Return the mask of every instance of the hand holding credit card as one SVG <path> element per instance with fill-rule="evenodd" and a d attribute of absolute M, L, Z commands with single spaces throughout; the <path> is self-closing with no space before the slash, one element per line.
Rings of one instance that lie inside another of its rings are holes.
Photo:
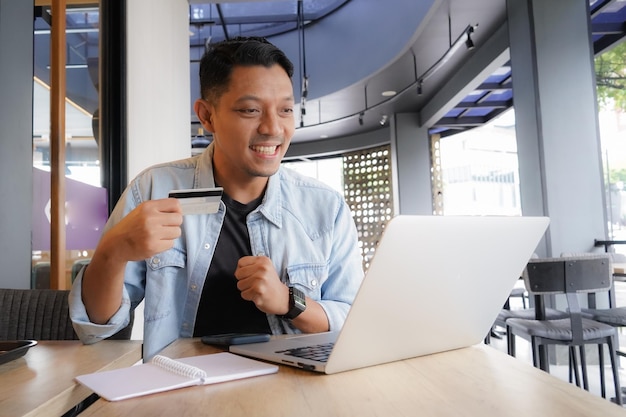
<path fill-rule="evenodd" d="M 223 191 L 223 187 L 217 187 L 213 188 L 185 189 L 169 191 L 169 197 L 178 199 L 182 207 L 183 215 L 204 214 L 210 214 L 215 213 L 219 210 L 219 205 Z"/>

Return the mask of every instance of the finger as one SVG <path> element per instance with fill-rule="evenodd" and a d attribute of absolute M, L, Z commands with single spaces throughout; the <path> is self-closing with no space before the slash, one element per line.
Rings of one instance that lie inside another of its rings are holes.
<path fill-rule="evenodd" d="M 251 273 L 250 275 L 243 277 L 238 278 L 237 287 L 240 291 L 247 291 L 261 284 L 263 280 L 263 276 L 257 273 Z"/>
<path fill-rule="evenodd" d="M 253 265 L 259 262 L 260 256 L 242 256 L 238 261 L 237 268 L 241 268 Z"/>
<path fill-rule="evenodd" d="M 244 256 L 238 260 L 237 267 L 234 274 L 238 280 L 242 280 L 248 278 L 252 275 L 259 270 L 260 261 L 259 257 L 253 256 Z"/>
<path fill-rule="evenodd" d="M 161 241 L 162 240 L 174 240 L 180 237 L 182 232 L 181 233 L 181 228 L 177 226 L 167 226 L 162 228 L 160 236 Z"/>
<path fill-rule="evenodd" d="M 183 222 L 183 217 L 182 212 L 168 212 L 164 213 L 159 213 L 159 220 L 163 226 L 180 226 Z"/>
<path fill-rule="evenodd" d="M 242 298 L 248 301 L 252 301 L 256 304 L 263 301 L 263 286 L 259 287 L 258 285 L 252 285 L 240 291 L 240 294 Z"/>
<path fill-rule="evenodd" d="M 151 200 L 155 202 L 157 210 L 161 212 L 168 213 L 178 213 L 182 214 L 182 207 L 178 199 L 174 198 L 163 198 L 165 199 Z"/>

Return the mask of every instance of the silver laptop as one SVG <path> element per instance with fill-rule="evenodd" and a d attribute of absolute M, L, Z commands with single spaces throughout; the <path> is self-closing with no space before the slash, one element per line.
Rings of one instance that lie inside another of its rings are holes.
<path fill-rule="evenodd" d="M 330 374 L 475 345 L 484 340 L 515 283 L 535 250 L 549 223 L 546 217 L 419 216 L 399 215 L 389 222 L 341 331 L 324 333 L 281 336 L 269 342 L 231 346 L 229 351 L 242 355 Z M 327 360 L 306 359 L 322 355 L 316 351 L 325 347 L 332 347 Z"/>

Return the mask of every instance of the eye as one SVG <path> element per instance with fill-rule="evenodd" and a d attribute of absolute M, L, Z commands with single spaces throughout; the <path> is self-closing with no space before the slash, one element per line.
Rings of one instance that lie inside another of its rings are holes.
<path fill-rule="evenodd" d="M 240 109 L 237 109 L 237 113 L 238 112 L 245 115 L 254 115 L 260 112 L 259 111 L 259 110 L 255 108 L 244 108 Z"/>

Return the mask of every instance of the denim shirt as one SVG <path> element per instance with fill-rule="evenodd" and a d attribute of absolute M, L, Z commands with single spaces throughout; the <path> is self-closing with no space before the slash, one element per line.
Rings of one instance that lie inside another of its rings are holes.
<path fill-rule="evenodd" d="M 246 218 L 252 253 L 270 257 L 282 283 L 295 286 L 321 305 L 327 315 L 331 331 L 340 329 L 363 278 L 363 272 L 357 240 L 357 233 L 350 211 L 341 194 L 314 179 L 301 175 L 281 166 L 277 173 L 270 177 L 262 203 Z M 85 344 L 95 343 L 114 334 L 128 324 L 130 311 L 144 299 L 144 360 L 149 359 L 178 337 L 192 337 L 196 315 L 204 283 L 224 219 L 226 207 L 222 201 L 216 214 L 188 215 L 184 217 L 181 237 L 176 240 L 172 248 L 143 261 L 129 262 L 126 267 L 122 302 L 119 309 L 105 325 L 90 322 L 83 303 L 81 293 L 82 272 L 77 276 L 70 294 L 70 315 L 78 335 Z M 138 175 L 123 193 L 105 227 L 104 233 L 145 200 L 166 198 L 171 190 L 214 187 L 212 160 L 213 149 L 212 145 L 199 156 L 151 167 Z M 268 313 L 268 321 L 273 334 L 300 332 L 290 322 Z"/>

